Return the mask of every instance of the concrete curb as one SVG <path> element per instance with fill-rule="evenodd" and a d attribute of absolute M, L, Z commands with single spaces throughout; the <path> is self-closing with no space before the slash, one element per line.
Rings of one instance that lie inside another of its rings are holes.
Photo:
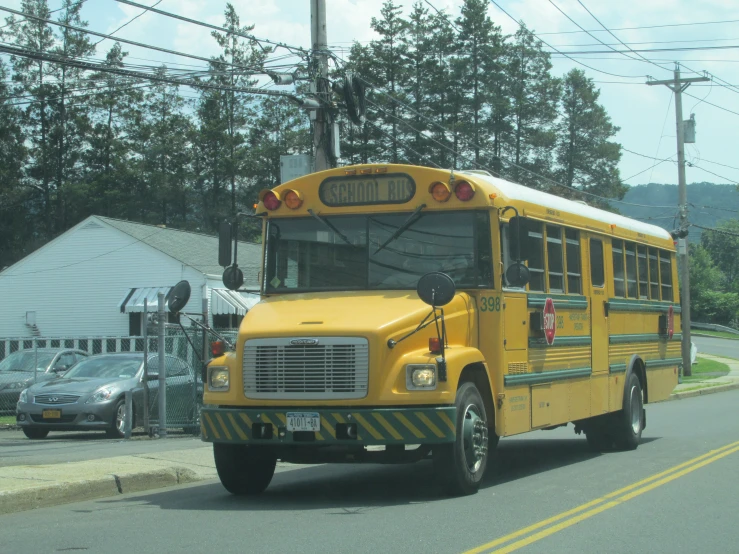
<path fill-rule="evenodd" d="M 0 492 L 0 514 L 4 514 L 94 499 L 117 496 L 121 494 L 139 492 L 181 484 L 190 483 L 208 479 L 186 468 L 175 466 L 148 471 L 116 475 L 112 474 L 102 478 L 69 482 L 13 491 Z"/>
<path fill-rule="evenodd" d="M 678 400 L 688 398 L 732 390 L 739 389 L 739 382 L 733 383 L 722 385 L 711 386 L 684 392 L 673 393 L 666 401 Z"/>

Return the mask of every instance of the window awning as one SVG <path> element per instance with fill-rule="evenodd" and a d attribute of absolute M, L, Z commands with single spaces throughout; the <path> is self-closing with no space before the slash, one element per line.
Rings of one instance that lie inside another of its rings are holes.
<path fill-rule="evenodd" d="M 163 293 L 166 297 L 172 287 L 142 287 L 140 288 L 132 288 L 123 299 L 120 304 L 120 309 L 121 313 L 140 313 L 144 312 L 144 302 L 147 301 L 147 312 L 158 312 L 158 293 Z"/>
<path fill-rule="evenodd" d="M 212 315 L 223 315 L 230 314 L 245 315 L 247 311 L 259 302 L 260 298 L 257 294 L 242 293 L 225 289 L 211 289 L 211 303 L 210 310 Z"/>

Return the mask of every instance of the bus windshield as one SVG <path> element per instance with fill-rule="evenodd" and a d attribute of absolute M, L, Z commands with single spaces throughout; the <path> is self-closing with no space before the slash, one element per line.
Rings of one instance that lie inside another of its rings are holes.
<path fill-rule="evenodd" d="M 415 289 L 419 278 L 428 272 L 443 271 L 453 278 L 458 288 L 493 288 L 492 256 L 489 217 L 487 211 L 443 212 L 419 212 L 414 214 L 404 213 L 306 217 L 270 220 L 267 229 L 267 249 L 265 279 L 265 291 L 269 293 L 301 291 Z"/>

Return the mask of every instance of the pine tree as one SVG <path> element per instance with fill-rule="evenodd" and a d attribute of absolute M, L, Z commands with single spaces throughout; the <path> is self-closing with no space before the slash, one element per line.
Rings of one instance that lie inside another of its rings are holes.
<path fill-rule="evenodd" d="M 56 230 L 61 231 L 77 221 L 67 218 L 66 188 L 70 182 L 79 182 L 81 173 L 79 161 L 84 148 L 85 137 L 88 133 L 90 125 L 88 116 L 87 95 L 73 92 L 85 88 L 84 71 L 64 64 L 54 64 L 57 94 L 49 103 L 52 110 L 52 123 L 50 132 L 56 211 Z M 57 35 L 57 45 L 51 50 L 54 54 L 66 58 L 79 58 L 89 56 L 95 52 L 95 48 L 90 42 L 87 34 L 83 32 L 61 27 Z M 63 24 L 82 28 L 88 25 L 80 18 L 80 10 L 83 3 L 78 0 L 63 0 L 59 21 Z"/>
<path fill-rule="evenodd" d="M 74 202 L 78 207 L 78 218 L 93 214 L 132 219 L 136 217 L 134 177 L 129 160 L 134 149 L 131 138 L 135 133 L 136 120 L 140 117 L 139 106 L 144 98 L 144 89 L 150 83 L 140 83 L 133 79 L 101 71 L 89 76 L 90 86 L 97 90 L 89 98 L 91 126 L 88 138 L 89 147 L 84 153 L 84 163 L 86 174 L 82 185 L 77 186 Z M 112 69 L 122 67 L 126 54 L 119 43 L 115 43 L 106 56 L 105 66 Z"/>
<path fill-rule="evenodd" d="M 430 112 L 429 105 L 432 74 L 431 70 L 435 62 L 433 43 L 435 39 L 432 27 L 432 20 L 422 2 L 418 1 L 413 6 L 412 11 L 408 18 L 406 32 L 402 38 L 404 63 L 408 72 L 408 76 L 403 88 L 403 94 L 408 100 L 413 110 L 409 112 L 406 118 L 410 123 L 407 127 L 407 131 L 411 138 L 412 149 L 416 152 L 426 155 L 429 149 L 429 142 L 425 135 L 430 132 L 429 118 Z M 411 163 L 419 164 L 426 162 L 411 151 L 408 155 Z"/>
<path fill-rule="evenodd" d="M 232 4 L 228 3 L 224 12 L 226 33 L 213 31 L 212 35 L 222 50 L 221 54 L 211 61 L 207 84 L 223 87 L 222 90 L 202 90 L 197 106 L 199 136 L 196 140 L 197 150 L 197 190 L 203 201 L 203 221 L 207 228 L 215 229 L 218 222 L 226 217 L 232 218 L 238 211 L 237 204 L 241 187 L 245 185 L 247 174 L 247 149 L 244 131 L 253 115 L 254 96 L 232 90 L 255 85 L 257 81 L 247 68 L 260 68 L 270 50 L 258 48 L 254 41 L 242 39 L 239 35 L 252 31 L 254 26 L 242 26 L 239 17 Z M 223 193 L 227 191 L 228 204 L 224 203 Z"/>
<path fill-rule="evenodd" d="M 386 0 L 380 10 L 381 18 L 371 18 L 371 28 L 380 35 L 380 39 L 371 42 L 370 49 L 374 62 L 378 67 L 376 72 L 380 81 L 391 95 L 404 101 L 403 88 L 408 79 L 406 45 L 407 21 L 402 18 L 401 7 L 393 3 L 393 0 Z M 402 146 L 406 129 L 400 122 L 401 112 L 398 103 L 384 95 L 374 95 L 378 111 L 377 118 L 390 136 L 385 138 L 383 152 L 387 162 L 398 163 L 403 159 L 408 160 L 408 152 Z"/>
<path fill-rule="evenodd" d="M 47 241 L 54 236 L 54 228 L 52 189 L 53 170 L 52 159 L 52 146 L 50 136 L 52 125 L 52 108 L 48 105 L 58 92 L 53 80 L 55 71 L 53 65 L 44 61 L 12 56 L 11 61 L 14 83 L 13 92 L 16 96 L 31 98 L 24 111 L 22 123 L 24 133 L 29 145 L 29 162 L 25 169 L 27 185 L 34 188 L 38 195 L 40 225 L 43 229 L 43 236 Z M 7 19 L 9 27 L 7 34 L 11 42 L 19 47 L 44 53 L 50 52 L 54 45 L 54 36 L 50 26 L 35 19 L 18 19 L 11 17 Z M 22 0 L 21 12 L 48 20 L 51 14 L 46 0 Z"/>
<path fill-rule="evenodd" d="M 550 74 L 552 66 L 549 54 L 543 50 L 541 42 L 526 28 L 521 28 L 515 35 L 509 46 L 507 56 L 507 68 L 512 117 L 511 122 L 512 128 L 505 141 L 505 152 L 509 160 L 517 165 L 511 167 L 508 173 L 515 181 L 532 186 L 543 185 L 541 179 L 516 166 L 527 168 L 552 178 L 553 154 L 556 138 L 554 124 L 558 116 L 558 103 L 561 90 L 561 81 Z"/>
<path fill-rule="evenodd" d="M 7 83 L 8 73 L 5 64 L 0 60 L 0 270 L 20 258 L 23 252 L 23 245 L 27 236 L 25 217 L 29 198 L 28 189 L 23 186 L 23 168 L 27 160 L 27 151 L 21 125 L 23 115 L 10 97 Z"/>
<path fill-rule="evenodd" d="M 491 138 L 493 159 L 500 158 L 500 140 L 506 115 L 507 100 L 503 95 L 503 68 L 500 58 L 503 51 L 500 27 L 495 26 L 487 14 L 489 4 L 488 0 L 465 0 L 462 6 L 461 15 L 456 21 L 456 25 L 459 30 L 457 55 L 463 72 L 463 79 L 460 83 L 465 89 L 463 108 L 463 132 L 476 163 L 482 163 L 482 150 Z M 488 125 L 484 124 L 487 112 Z"/>
<path fill-rule="evenodd" d="M 573 68 L 564 78 L 561 102 L 561 118 L 557 125 L 557 136 L 556 155 L 559 166 L 558 177 L 560 182 L 574 189 L 578 189 L 610 198 L 622 198 L 627 188 L 621 182 L 617 165 L 621 156 L 621 145 L 610 140 L 620 129 L 613 125 L 605 109 L 598 101 L 600 93 L 590 78 L 586 77 L 583 71 Z"/>
<path fill-rule="evenodd" d="M 456 49 L 456 34 L 446 15 L 436 13 L 431 16 L 432 51 L 433 61 L 430 65 L 428 100 L 430 112 L 429 117 L 439 124 L 432 127 L 432 134 L 436 141 L 430 148 L 434 158 L 441 167 L 457 168 L 459 162 L 457 152 L 459 145 L 459 116 L 464 93 L 461 84 L 464 64 L 453 56 Z"/>

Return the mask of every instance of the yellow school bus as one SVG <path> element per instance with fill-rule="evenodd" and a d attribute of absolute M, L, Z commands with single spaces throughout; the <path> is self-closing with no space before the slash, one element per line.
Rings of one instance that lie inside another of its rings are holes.
<path fill-rule="evenodd" d="M 661 228 L 512 183 L 479 171 L 454 171 L 404 165 L 358 165 L 307 175 L 261 193 L 255 216 L 263 219 L 263 269 L 261 273 L 261 301 L 244 317 L 234 349 L 210 361 L 200 422 L 203 440 L 213 443 L 217 472 L 226 489 L 235 494 L 257 494 L 270 484 L 277 460 L 299 463 L 354 462 L 409 462 L 431 458 L 440 487 L 452 494 L 475 493 L 500 437 L 573 424 L 594 449 L 636 449 L 647 420 L 643 404 L 666 399 L 677 383 L 681 339 L 674 242 Z M 231 255 L 231 230 L 227 224 L 221 235 L 221 260 L 226 285 L 237 289 L 243 280 Z"/>

